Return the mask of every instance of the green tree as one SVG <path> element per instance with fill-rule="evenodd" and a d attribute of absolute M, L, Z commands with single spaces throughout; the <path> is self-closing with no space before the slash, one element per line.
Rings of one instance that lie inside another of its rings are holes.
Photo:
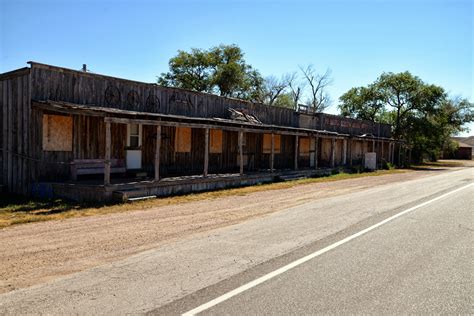
<path fill-rule="evenodd" d="M 160 75 L 157 82 L 162 85 L 183 88 L 203 92 L 216 93 L 222 96 L 233 97 L 238 97 L 246 99 L 251 99 L 258 96 L 259 85 L 263 83 L 261 75 L 244 60 L 244 55 L 241 49 L 236 45 L 222 45 L 206 50 L 193 48 L 190 52 L 178 51 L 178 55 L 170 59 L 169 64 L 169 71 Z"/>
<path fill-rule="evenodd" d="M 294 101 L 291 93 L 283 93 L 278 96 L 273 104 L 274 106 L 278 107 L 282 107 L 287 108 L 294 109 Z"/>
<path fill-rule="evenodd" d="M 213 88 L 213 76 L 215 63 L 209 53 L 201 49 L 192 48 L 191 52 L 179 51 L 177 55 L 169 60 L 169 72 L 160 74 L 162 75 L 158 79 L 158 83 L 164 86 L 168 86 L 175 87 L 203 92 L 212 92 Z"/>
<path fill-rule="evenodd" d="M 376 85 L 373 84 L 366 87 L 360 87 L 352 88 L 340 97 L 341 104 L 339 106 L 340 111 L 343 116 L 372 121 L 381 121 L 384 119 L 385 109 L 385 105 L 381 93 Z"/>
<path fill-rule="evenodd" d="M 443 88 L 435 85 L 425 83 L 419 78 L 407 72 L 397 74 L 391 73 L 384 73 L 373 83 L 365 87 L 352 88 L 341 96 L 339 107 L 341 114 L 345 116 L 371 120 L 377 122 L 392 123 L 394 138 L 404 140 L 413 147 L 413 157 L 415 161 L 423 158 L 436 159 L 443 148 L 451 146 L 449 137 L 463 130 L 463 124 L 473 121 L 473 108 L 472 103 L 465 99 L 449 99 Z"/>

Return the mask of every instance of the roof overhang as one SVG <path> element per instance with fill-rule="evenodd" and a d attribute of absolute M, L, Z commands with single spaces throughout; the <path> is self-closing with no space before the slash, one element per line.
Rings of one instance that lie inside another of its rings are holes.
<path fill-rule="evenodd" d="M 82 115 L 99 117 L 103 117 L 106 122 L 127 124 L 130 123 L 136 123 L 148 125 L 177 126 L 200 128 L 204 128 L 219 129 L 235 131 L 243 131 L 259 133 L 273 133 L 290 135 L 309 136 L 316 136 L 324 138 L 338 138 L 342 139 L 347 138 L 382 140 L 389 141 L 395 141 L 389 138 L 350 135 L 330 131 L 265 124 L 254 124 L 249 122 L 219 118 L 206 118 L 136 111 L 90 105 L 85 105 L 60 101 L 54 101 L 50 100 L 44 101 L 32 100 L 32 107 L 48 112 L 59 113 L 73 115 Z"/>

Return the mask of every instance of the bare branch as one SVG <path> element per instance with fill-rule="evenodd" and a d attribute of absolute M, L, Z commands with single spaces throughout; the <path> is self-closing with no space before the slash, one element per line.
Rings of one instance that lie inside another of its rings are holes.
<path fill-rule="evenodd" d="M 312 107 L 313 111 L 317 112 L 321 112 L 325 109 L 330 106 L 331 101 L 329 95 L 326 90 L 328 86 L 332 84 L 331 72 L 330 69 L 327 69 L 324 74 L 318 74 L 312 65 L 308 65 L 305 69 L 301 65 L 299 67 L 310 88 L 310 96 L 308 100 L 308 106 Z"/>

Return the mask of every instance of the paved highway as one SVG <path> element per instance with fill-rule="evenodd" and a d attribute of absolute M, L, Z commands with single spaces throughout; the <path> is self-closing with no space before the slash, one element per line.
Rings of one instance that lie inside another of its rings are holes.
<path fill-rule="evenodd" d="M 404 214 L 323 254 L 279 274 L 255 286 L 251 283 L 234 296 L 228 292 L 221 297 L 222 302 L 213 306 L 201 308 L 203 315 L 249 315 L 253 314 L 284 315 L 323 313 L 328 314 L 370 313 L 379 315 L 399 313 L 432 314 L 473 314 L 474 275 L 473 256 L 473 191 L 465 186 L 459 190 Z M 192 315 L 196 310 L 187 314 Z"/>
<path fill-rule="evenodd" d="M 261 218 L 202 234 L 119 261 L 37 286 L 0 295 L 0 314 L 124 314 L 128 313 L 173 314 L 201 312 L 205 314 L 286 314 L 335 313 L 473 313 L 473 217 L 474 175 L 472 169 L 466 168 L 410 181 L 380 186 L 361 191 L 315 201 Z M 271 276 L 261 282 L 264 276 Z"/>

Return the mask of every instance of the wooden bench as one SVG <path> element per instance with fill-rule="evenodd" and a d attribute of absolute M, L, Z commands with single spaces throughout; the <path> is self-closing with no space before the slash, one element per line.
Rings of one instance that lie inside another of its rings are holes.
<path fill-rule="evenodd" d="M 104 174 L 105 166 L 104 159 L 80 159 L 74 160 L 70 163 L 70 172 L 72 180 L 77 180 L 78 175 Z M 111 159 L 110 162 L 111 162 L 110 173 L 125 173 L 126 169 L 124 160 L 120 159 Z"/>

